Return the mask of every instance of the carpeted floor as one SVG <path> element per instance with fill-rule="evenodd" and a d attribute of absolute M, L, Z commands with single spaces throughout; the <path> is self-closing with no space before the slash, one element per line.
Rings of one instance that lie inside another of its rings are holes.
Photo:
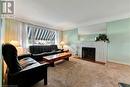
<path fill-rule="evenodd" d="M 91 62 L 79 59 L 74 58 L 70 58 L 70 61 L 65 61 L 61 63 L 56 64 L 56 66 L 54 67 L 49 67 L 48 70 L 48 85 L 46 86 L 44 86 L 44 84 L 43 80 L 38 83 L 32 87 L 119 87 L 118 84 L 118 82 L 123 82 L 128 84 L 129 83 L 130 85 L 130 66 L 124 65 L 113 63 L 108 63 L 104 65 Z"/>

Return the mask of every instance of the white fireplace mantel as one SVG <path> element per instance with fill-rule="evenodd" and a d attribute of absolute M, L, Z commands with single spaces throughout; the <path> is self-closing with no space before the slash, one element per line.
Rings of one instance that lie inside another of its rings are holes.
<path fill-rule="evenodd" d="M 107 43 L 102 41 L 97 41 L 99 42 L 86 42 L 78 43 L 78 54 L 82 59 L 82 47 L 92 47 L 96 49 L 96 53 L 95 60 L 99 62 L 103 62 L 106 63 L 107 57 Z"/>

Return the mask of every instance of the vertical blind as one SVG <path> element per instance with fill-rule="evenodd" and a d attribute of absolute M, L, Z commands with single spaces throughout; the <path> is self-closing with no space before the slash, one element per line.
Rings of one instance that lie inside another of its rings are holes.
<path fill-rule="evenodd" d="M 55 38 L 56 34 L 55 30 L 53 30 L 49 28 L 44 27 L 32 26 L 28 26 L 27 29 L 28 40 L 33 41 L 35 44 L 35 41 L 44 41 L 49 42 L 47 41 L 54 43 L 55 42 Z"/>

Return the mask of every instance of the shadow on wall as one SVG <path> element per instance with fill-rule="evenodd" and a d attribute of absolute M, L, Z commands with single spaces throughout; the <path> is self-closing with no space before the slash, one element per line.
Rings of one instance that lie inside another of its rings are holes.
<path fill-rule="evenodd" d="M 64 49 L 67 50 L 69 50 L 72 54 L 73 55 L 77 55 L 78 48 L 77 50 L 77 45 L 73 43 L 73 44 L 68 45 L 64 45 Z"/>

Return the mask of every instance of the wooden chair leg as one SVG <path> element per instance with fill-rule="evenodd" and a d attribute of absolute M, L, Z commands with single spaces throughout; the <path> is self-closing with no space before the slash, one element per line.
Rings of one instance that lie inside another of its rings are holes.
<path fill-rule="evenodd" d="M 45 68 L 44 79 L 44 85 L 47 85 L 47 67 Z"/>

